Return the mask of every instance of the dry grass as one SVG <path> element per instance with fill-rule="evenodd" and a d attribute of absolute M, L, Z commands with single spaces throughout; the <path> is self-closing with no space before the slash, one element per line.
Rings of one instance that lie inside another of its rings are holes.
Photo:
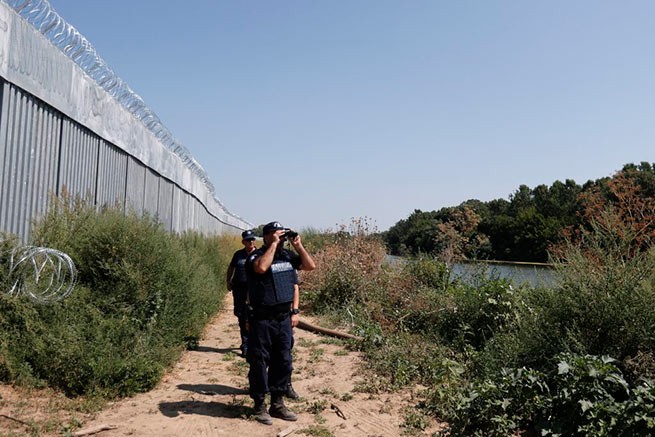
<path fill-rule="evenodd" d="M 0 385 L 0 428 L 3 436 L 20 436 L 29 435 L 34 436 L 67 434 L 76 430 L 96 412 L 102 409 L 108 403 L 100 398 L 82 397 L 71 399 L 51 389 L 43 389 L 23 388 L 6 385 Z"/>
<path fill-rule="evenodd" d="M 308 291 L 307 299 L 302 299 L 314 310 L 341 308 L 350 304 L 366 302 L 369 294 L 383 271 L 382 267 L 386 251 L 384 243 L 372 235 L 366 219 L 353 220 L 349 230 L 343 229 L 338 232 L 334 243 L 326 245 L 319 253 L 313 255 L 318 268 L 310 272 L 302 272 L 303 289 Z"/>

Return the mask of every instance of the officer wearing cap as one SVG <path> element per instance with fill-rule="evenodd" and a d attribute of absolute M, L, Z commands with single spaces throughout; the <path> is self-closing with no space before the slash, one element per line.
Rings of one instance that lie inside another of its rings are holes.
<path fill-rule="evenodd" d="M 256 249 L 255 244 L 256 236 L 252 230 L 247 230 L 241 233 L 244 248 L 235 252 L 228 267 L 226 281 L 227 290 L 232 292 L 233 296 L 234 309 L 234 313 L 238 320 L 240 330 L 241 342 L 240 348 L 243 356 L 245 357 L 247 353 L 247 341 L 248 335 L 246 299 L 247 301 L 247 279 L 245 266 L 247 257 Z"/>
<path fill-rule="evenodd" d="M 301 236 L 277 222 L 270 222 L 263 227 L 263 237 L 264 245 L 250 254 L 246 262 L 250 313 L 249 317 L 248 360 L 250 367 L 248 376 L 250 395 L 255 404 L 254 418 L 262 424 L 272 425 L 272 417 L 290 421 L 296 421 L 298 417 L 285 406 L 283 398 L 288 386 L 292 369 L 291 349 L 293 341 L 292 328 L 298 324 L 298 305 L 299 299 L 297 270 L 313 270 L 315 266 L 314 260 L 302 245 Z M 265 399 L 266 392 L 271 393 L 271 406 L 267 413 Z M 284 241 L 289 241 L 294 248 L 295 253 L 284 248 Z"/>

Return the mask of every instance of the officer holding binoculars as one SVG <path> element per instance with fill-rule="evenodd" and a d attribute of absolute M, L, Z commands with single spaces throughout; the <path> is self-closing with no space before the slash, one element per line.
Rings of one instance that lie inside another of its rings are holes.
<path fill-rule="evenodd" d="M 286 407 L 283 399 L 289 383 L 292 370 L 291 348 L 293 343 L 292 327 L 298 325 L 298 308 L 299 298 L 297 270 L 314 270 L 315 262 L 302 244 L 301 237 L 295 232 L 283 226 L 278 222 L 270 222 L 263 227 L 263 237 L 264 245 L 250 254 L 246 261 L 246 270 L 248 282 L 249 315 L 248 353 L 247 358 L 250 368 L 248 376 L 250 396 L 254 401 L 254 418 L 262 424 L 272 425 L 272 417 L 290 421 L 297 421 L 297 416 Z M 267 392 L 271 393 L 271 406 L 267 413 L 265 398 Z M 295 252 L 284 249 L 284 241 L 289 241 Z"/>

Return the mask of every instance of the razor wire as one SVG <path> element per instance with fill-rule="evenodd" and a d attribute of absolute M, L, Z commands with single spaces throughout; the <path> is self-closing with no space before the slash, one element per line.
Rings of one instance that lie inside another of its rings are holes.
<path fill-rule="evenodd" d="M 239 218 L 228 210 L 216 195 L 215 188 L 205 170 L 186 147 L 174 138 L 170 131 L 165 127 L 157 115 L 145 103 L 142 98 L 131 89 L 106 63 L 98 54 L 89 41 L 59 15 L 46 0 L 0 0 L 7 4 L 58 48 L 63 53 L 79 66 L 83 71 L 148 129 L 152 132 L 157 139 L 180 159 L 205 186 L 222 209 L 232 216 Z"/>
<path fill-rule="evenodd" d="M 157 139 L 180 158 L 184 163 L 207 187 L 211 193 L 215 194 L 215 189 L 204 169 L 195 159 L 187 148 L 176 140 L 154 112 L 145 103 L 142 98 L 131 89 L 106 63 L 99 55 L 89 41 L 59 15 L 46 0 L 3 0 L 11 7 L 24 19 L 56 46 L 63 53 L 74 62 L 103 89 L 154 134 Z"/>
<path fill-rule="evenodd" d="M 19 246 L 12 250 L 9 258 L 8 283 L 12 286 L 7 293 L 11 296 L 25 296 L 38 303 L 51 303 L 63 299 L 71 294 L 77 281 L 77 271 L 73 261 L 66 253 L 51 248 L 34 246 Z"/>

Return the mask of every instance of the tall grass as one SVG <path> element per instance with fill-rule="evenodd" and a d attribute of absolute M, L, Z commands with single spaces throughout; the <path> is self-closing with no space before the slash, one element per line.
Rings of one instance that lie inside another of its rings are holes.
<path fill-rule="evenodd" d="M 79 280 L 72 295 L 62 301 L 48 305 L 37 305 L 26 299 L 0 295 L 0 379 L 7 382 L 53 386 L 71 395 L 96 394 L 110 397 L 130 394 L 152 388 L 185 347 L 196 343 L 209 319 L 218 311 L 225 295 L 224 280 L 225 270 L 236 241 L 230 237 L 205 238 L 195 233 L 173 235 L 165 231 L 154 218 L 125 214 L 117 208 L 105 208 L 100 211 L 80 200 L 72 202 L 65 199 L 58 202 L 33 229 L 33 244 L 56 248 L 69 254 L 79 270 Z"/>

